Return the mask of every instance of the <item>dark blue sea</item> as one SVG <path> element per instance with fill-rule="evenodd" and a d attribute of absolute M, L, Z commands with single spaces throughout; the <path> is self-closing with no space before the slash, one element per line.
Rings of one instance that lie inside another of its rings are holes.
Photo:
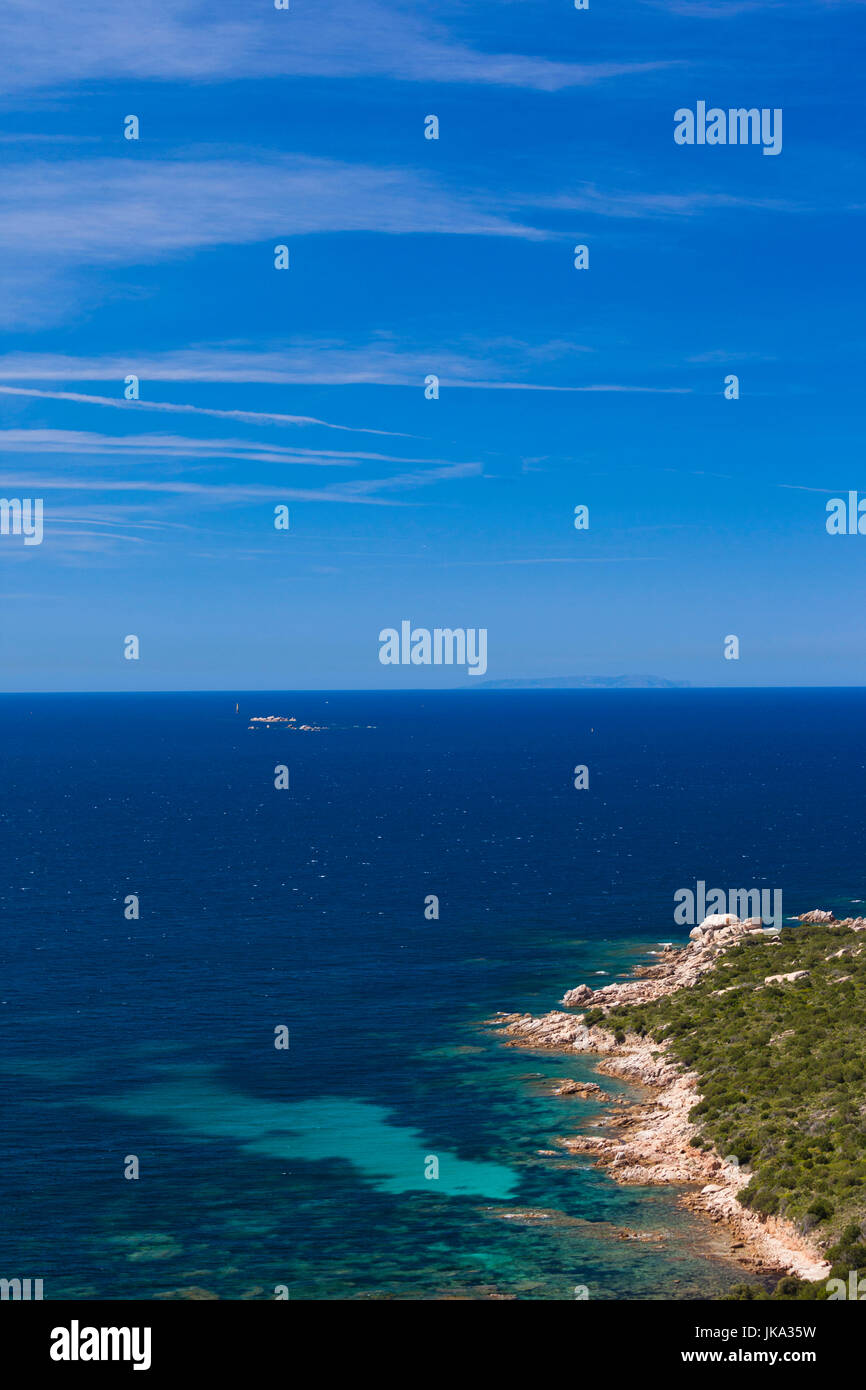
<path fill-rule="evenodd" d="M 591 1061 L 509 1050 L 482 1022 L 495 1011 L 548 1011 L 572 985 L 608 983 L 689 929 L 673 925 L 674 891 L 693 885 L 782 888 L 785 917 L 819 906 L 852 913 L 865 895 L 863 797 L 866 774 L 866 694 L 859 690 L 618 691 L 0 696 L 0 1091 L 2 1095 L 0 1276 L 43 1278 L 45 1298 L 270 1297 L 283 1285 L 292 1299 L 570 1299 L 581 1285 L 598 1299 L 709 1299 L 742 1277 L 717 1229 L 678 1208 L 676 1190 L 619 1187 L 587 1162 L 560 1157 L 554 1140 L 599 1121 L 598 1106 L 549 1094 L 552 1077 L 594 1077 Z M 321 729 L 249 728 L 249 717 L 273 714 Z M 574 789 L 575 765 L 589 767 L 589 789 Z M 274 789 L 275 766 L 289 768 L 289 789 Z M 124 916 L 128 895 L 139 897 L 139 920 Z M 439 897 L 439 920 L 424 917 L 428 896 Z M 274 1047 L 277 1028 L 288 1028 L 289 1048 Z"/>

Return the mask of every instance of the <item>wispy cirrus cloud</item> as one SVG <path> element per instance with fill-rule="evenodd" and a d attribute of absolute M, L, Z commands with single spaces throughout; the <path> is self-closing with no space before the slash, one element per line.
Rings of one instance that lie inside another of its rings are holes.
<path fill-rule="evenodd" d="M 302 337 L 258 348 L 232 343 L 214 343 L 156 353 L 133 350 L 124 355 L 74 356 L 52 352 L 0 354 L 0 382 L 64 381 L 68 382 L 113 381 L 120 384 L 130 370 L 147 382 L 296 385 L 379 385 L 420 386 L 429 371 L 453 385 L 480 379 L 497 380 L 522 372 L 569 362 L 593 351 L 587 346 L 570 342 L 532 343 L 511 339 L 490 339 L 446 347 L 434 342 L 423 349 L 382 333 L 359 343 Z M 265 422 L 268 416 L 261 412 L 240 412 L 237 416 L 257 414 Z M 152 404 L 141 399 L 133 408 L 146 409 Z M 128 405 L 120 398 L 111 404 Z M 289 421 L 306 417 L 284 417 Z"/>
<path fill-rule="evenodd" d="M 700 190 L 672 193 L 661 193 L 637 189 L 628 191 L 601 188 L 594 184 L 584 183 L 575 193 L 536 196 L 530 201 L 536 209 L 569 210 L 610 218 L 629 219 L 680 218 L 701 216 L 710 213 L 750 209 L 777 212 L 806 211 L 802 205 L 778 198 Z M 516 204 L 525 208 L 529 200 L 519 199 Z"/>
<path fill-rule="evenodd" d="M 492 8 L 487 25 L 489 48 L 460 40 L 462 5 L 444 1 L 432 15 L 406 0 L 352 0 L 292 0 L 291 10 L 279 13 L 270 5 L 252 5 L 243 0 L 137 0 L 132 8 L 109 0 L 81 0 L 73 7 L 64 0 L 5 0 L 0 12 L 0 45 L 4 53 L 3 91 L 10 93 L 59 88 L 84 82 L 136 79 L 197 83 L 278 77 L 321 78 L 387 78 L 403 82 L 479 84 L 552 91 L 657 71 L 671 64 L 667 58 L 643 53 L 640 60 L 566 61 L 561 54 L 577 42 L 567 14 L 548 31 L 550 56 L 507 51 L 507 31 Z"/>
<path fill-rule="evenodd" d="M 675 15 L 700 19 L 731 19 L 745 13 L 784 9 L 788 11 L 798 8 L 797 0 L 646 0 L 652 8 L 663 10 Z M 824 0 L 825 5 L 829 7 L 835 4 L 854 3 L 862 3 L 862 0 Z M 801 0 L 800 9 L 814 9 L 814 0 Z"/>
<path fill-rule="evenodd" d="M 27 488 L 32 496 L 53 492 L 85 492 L 106 495 L 114 493 L 141 494 L 163 494 L 170 497 L 198 500 L 216 506 L 234 506 L 263 501 L 276 502 L 296 501 L 393 506 L 408 505 L 392 497 L 378 495 L 392 489 L 416 489 L 433 483 L 477 476 L 483 471 L 480 464 L 460 463 L 389 477 L 361 480 L 319 489 L 298 488 L 277 483 L 270 484 L 226 482 L 202 482 L 183 479 L 127 476 L 123 478 L 89 478 L 78 475 L 48 474 L 12 467 L 4 469 L 4 485 L 8 491 L 17 487 Z"/>
<path fill-rule="evenodd" d="M 507 242 L 549 242 L 569 234 L 559 224 L 564 213 L 630 220 L 699 217 L 750 208 L 761 211 L 803 211 L 802 206 L 775 198 L 702 191 L 668 192 L 607 190 L 588 183 L 569 193 L 544 193 L 457 186 L 425 168 L 356 163 L 311 156 L 250 150 L 246 158 L 196 154 L 180 158 L 149 159 L 123 151 L 113 158 L 29 159 L 8 164 L 0 209 L 0 326 L 32 326 L 61 321 L 115 293 L 113 277 L 120 269 L 157 264 L 217 248 L 258 245 L 261 257 L 270 257 L 274 245 L 311 235 L 367 233 L 388 236 L 435 236 L 489 238 Z"/>
<path fill-rule="evenodd" d="M 776 355 L 764 353 L 759 351 L 746 349 L 739 351 L 727 349 L 714 349 L 687 357 L 686 361 L 691 364 L 726 364 L 736 362 L 772 362 L 778 360 Z"/>
<path fill-rule="evenodd" d="M 657 558 L 648 556 L 616 556 L 570 557 L 547 556 L 549 557 L 523 557 L 491 558 L 479 560 L 463 560 L 442 562 L 445 567 L 525 566 L 531 565 L 562 564 L 566 565 L 581 564 L 602 564 L 629 563 L 633 561 Z"/>
<path fill-rule="evenodd" d="M 387 455 L 373 452 L 305 449 L 293 446 L 255 444 L 241 439 L 207 439 L 181 435 L 166 435 L 154 433 L 112 436 L 89 431 L 44 428 L 0 429 L 0 452 L 54 454 L 94 457 L 207 458 L 244 459 L 280 464 L 337 467 L 350 467 L 360 463 L 438 465 L 453 466 L 448 460 Z"/>
<path fill-rule="evenodd" d="M 46 508 L 44 545 L 55 559 L 86 554 L 111 555 L 128 543 L 140 546 L 160 546 L 177 538 L 179 532 L 183 541 L 209 527 L 185 521 L 156 520 L 140 515 L 149 509 L 149 503 L 101 504 L 89 501 L 85 509 L 64 504 L 52 497 Z M 26 561 L 28 553 L 25 547 L 0 547 L 0 561 Z M 39 479 L 39 492 L 51 493 L 50 480 Z M 23 598 L 24 593 L 4 597 Z M 32 594 L 35 599 L 47 596 Z"/>
<path fill-rule="evenodd" d="M 574 393 L 675 394 L 689 394 L 693 388 L 678 386 L 659 386 L 632 384 L 597 383 L 562 385 L 554 385 L 520 382 L 463 381 L 453 384 L 482 390 L 509 390 Z"/>
<path fill-rule="evenodd" d="M 215 248 L 259 244 L 263 258 L 271 258 L 275 244 L 311 234 L 364 233 L 504 238 L 543 241 L 554 234 L 503 212 L 493 192 L 451 190 L 440 177 L 421 171 L 251 150 L 247 158 L 199 158 L 143 160 L 134 157 L 37 159 L 10 163 L 4 172 L 3 198 L 0 202 L 0 327 L 37 327 L 66 320 L 112 295 L 112 275 L 122 268 L 150 265 Z"/>
<path fill-rule="evenodd" d="M 468 192 L 450 188 L 443 179 L 426 171 L 263 152 L 258 158 L 106 159 L 32 160 L 11 164 L 4 173 L 4 192 L 0 210 L 0 252 L 21 257 L 26 267 L 36 247 L 51 246 L 53 260 L 78 265 L 136 265 L 159 261 L 201 249 L 261 242 L 272 245 L 286 238 L 321 233 L 365 232 L 389 235 L 445 235 L 550 240 L 562 233 L 536 224 L 537 212 L 576 211 L 614 218 L 682 217 L 729 209 L 794 210 L 795 206 L 778 199 L 701 191 L 674 193 L 606 190 L 589 183 L 568 194 L 525 194 L 479 189 Z"/>
<path fill-rule="evenodd" d="M 7 468 L 4 472 L 4 484 L 8 490 L 14 487 L 27 487 L 33 495 L 52 493 L 78 493 L 156 495 L 196 502 L 206 505 L 234 507 L 262 502 L 274 503 L 292 501 L 367 504 L 373 506 L 398 506 L 402 504 L 394 499 L 345 493 L 339 488 L 306 489 L 279 485 L 198 482 L 189 480 L 130 477 L 119 479 L 97 479 L 71 475 L 34 474 Z M 5 552 L 27 554 L 23 547 L 14 552 L 10 549 Z M 46 519 L 46 534 L 50 529 L 50 514 Z"/>
<path fill-rule="evenodd" d="M 301 338 L 260 350 L 215 344 L 155 354 L 132 352 L 126 356 L 75 357 L 52 353 L 14 353 L 0 356 L 0 382 L 46 381 L 121 381 L 132 368 L 143 382 L 334 386 L 343 385 L 400 386 L 419 390 L 429 372 L 437 375 L 443 388 L 538 392 L 687 394 L 690 386 L 576 379 L 578 362 L 582 378 L 595 349 L 568 341 L 531 343 L 509 338 L 472 342 L 457 347 L 420 349 L 402 344 L 384 334 L 365 342 L 353 344 Z M 333 425 L 311 416 L 293 416 L 261 411 L 223 410 L 189 404 L 125 400 L 79 393 L 0 385 L 0 394 L 118 408 L 131 412 L 153 410 L 214 417 L 261 424 L 307 424 L 401 438 L 411 437 L 401 432 Z"/>
<path fill-rule="evenodd" d="M 346 432 L 405 438 L 411 436 L 398 432 L 335 424 L 316 417 L 291 415 L 282 413 L 244 410 L 225 410 L 182 403 L 163 402 L 140 399 L 136 401 L 64 391 L 53 391 L 0 385 L 0 394 L 4 395 L 118 408 L 128 412 L 165 412 L 196 415 L 256 424 L 314 426 Z M 62 370 L 44 373 L 52 379 L 65 374 Z M 119 366 L 106 379 L 117 376 L 123 369 Z M 42 379 L 29 376 L 23 379 Z"/>
<path fill-rule="evenodd" d="M 483 465 L 478 462 L 439 462 L 424 470 L 398 474 L 390 478 L 352 480 L 338 485 L 345 501 L 350 497 L 358 498 L 390 489 L 409 490 L 443 481 L 451 481 L 480 476 L 483 471 Z"/>
<path fill-rule="evenodd" d="M 833 494 L 840 495 L 847 491 L 847 489 L 839 489 L 782 483 L 775 483 L 776 487 L 788 490 L 795 490 L 827 494 Z"/>
<path fill-rule="evenodd" d="M 133 505 L 115 506 L 103 506 L 90 504 L 83 515 L 80 509 L 55 505 L 51 509 L 51 527 L 69 525 L 84 525 L 108 528 L 115 528 L 120 525 L 128 529 L 139 529 L 158 532 L 179 530 L 191 531 L 196 528 L 185 522 L 149 519 L 136 519 L 136 514 L 145 509 Z"/>
<path fill-rule="evenodd" d="M 172 160 L 104 159 L 33 160 L 10 165 L 4 174 L 4 194 L 0 210 L 0 251 L 31 255 L 34 244 L 48 246 L 59 259 L 80 264 L 141 264 L 203 248 L 263 241 L 273 243 L 288 237 L 314 233 L 357 232 L 444 234 L 543 239 L 551 233 L 510 219 L 497 211 L 495 195 L 469 194 L 449 190 L 440 178 L 416 171 L 294 155 L 278 157 L 269 152 L 256 159 L 182 159 Z"/>

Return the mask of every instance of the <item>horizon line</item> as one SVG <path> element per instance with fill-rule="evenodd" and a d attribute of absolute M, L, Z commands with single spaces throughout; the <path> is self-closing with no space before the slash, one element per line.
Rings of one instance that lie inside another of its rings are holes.
<path fill-rule="evenodd" d="M 223 695 L 352 694 L 389 694 L 393 695 L 482 693 L 494 695 L 562 694 L 687 694 L 705 690 L 732 691 L 760 690 L 769 691 L 866 690 L 866 683 L 836 685 L 703 685 L 697 684 L 662 686 L 587 686 L 490 688 L 470 685 L 447 687 L 304 687 L 225 687 L 143 690 L 0 690 L 0 698 L 39 696 L 94 696 Z"/>

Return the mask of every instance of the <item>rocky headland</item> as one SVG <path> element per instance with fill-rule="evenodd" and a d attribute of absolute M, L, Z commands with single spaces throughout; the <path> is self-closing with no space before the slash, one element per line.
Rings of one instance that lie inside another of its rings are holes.
<path fill-rule="evenodd" d="M 560 1002 L 566 1008 L 538 1016 L 500 1013 L 489 1021 L 511 1047 L 594 1055 L 599 1072 L 621 1078 L 639 1089 L 639 1098 L 604 1116 L 598 1134 L 563 1135 L 556 1141 L 561 1152 L 588 1156 L 621 1184 L 684 1184 L 690 1189 L 679 1198 L 683 1205 L 706 1216 L 729 1233 L 733 1255 L 751 1272 L 790 1274 L 812 1281 L 827 1279 L 831 1267 L 817 1242 L 783 1217 L 761 1214 L 742 1205 L 736 1196 L 750 1179 L 746 1165 L 701 1145 L 689 1113 L 702 1100 L 696 1077 L 671 1055 L 668 1043 L 602 1026 L 597 1019 L 618 1006 L 646 1003 L 692 986 L 720 966 L 731 946 L 775 940 L 758 919 L 742 921 L 731 915 L 709 917 L 691 931 L 687 946 L 666 946 L 655 964 L 635 968 L 632 978 L 593 989 L 584 983 L 568 991 Z M 837 922 L 832 913 L 816 909 L 798 918 L 801 922 L 866 931 L 866 918 L 849 918 Z M 604 1104 L 613 1099 L 585 1082 L 558 1087 L 557 1094 L 572 1094 Z M 806 971 L 765 975 L 761 988 L 799 979 Z M 716 996 L 739 987 L 725 985 L 722 972 Z"/>

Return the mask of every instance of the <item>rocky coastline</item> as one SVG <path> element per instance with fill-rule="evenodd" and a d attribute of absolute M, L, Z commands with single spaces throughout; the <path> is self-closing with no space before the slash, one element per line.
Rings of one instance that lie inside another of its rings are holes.
<path fill-rule="evenodd" d="M 601 1134 L 564 1135 L 556 1140 L 559 1152 L 587 1156 L 622 1184 L 677 1184 L 691 1189 L 680 1196 L 681 1205 L 704 1215 L 728 1234 L 732 1254 L 751 1274 L 795 1275 L 804 1280 L 827 1279 L 831 1268 L 819 1245 L 783 1218 L 762 1216 L 739 1204 L 736 1193 L 749 1182 L 749 1173 L 736 1160 L 692 1145 L 698 1130 L 687 1116 L 701 1098 L 695 1075 L 688 1072 L 668 1053 L 668 1046 L 630 1032 L 617 1038 L 608 1028 L 585 1024 L 585 1012 L 650 1001 L 691 986 L 718 966 L 728 948 L 754 938 L 768 939 L 761 921 L 728 915 L 709 917 L 691 931 L 687 946 L 665 946 L 656 964 L 635 968 L 632 978 L 594 990 L 584 983 L 566 993 L 560 1003 L 571 1011 L 557 1010 L 538 1017 L 527 1014 L 498 1014 L 488 1021 L 512 1048 L 593 1055 L 598 1072 L 625 1080 L 643 1092 L 637 1100 L 625 1104 L 584 1082 L 561 1087 L 559 1094 L 582 1094 L 604 1106 L 615 1100 L 618 1107 L 594 1122 Z M 836 924 L 832 913 L 817 910 L 802 915 L 799 921 Z M 866 918 L 847 919 L 839 925 L 866 932 Z M 767 982 L 785 980 L 789 976 L 766 976 Z"/>

